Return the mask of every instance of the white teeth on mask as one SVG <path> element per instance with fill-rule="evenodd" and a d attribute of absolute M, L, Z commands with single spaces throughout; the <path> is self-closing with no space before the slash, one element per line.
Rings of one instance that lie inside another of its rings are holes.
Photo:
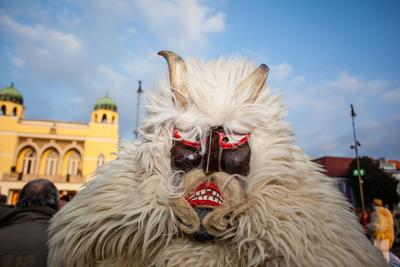
<path fill-rule="evenodd" d="M 188 199 L 191 200 L 209 200 L 216 203 L 220 204 L 224 203 L 223 202 L 221 195 L 218 192 L 211 189 L 202 189 L 192 194 Z"/>

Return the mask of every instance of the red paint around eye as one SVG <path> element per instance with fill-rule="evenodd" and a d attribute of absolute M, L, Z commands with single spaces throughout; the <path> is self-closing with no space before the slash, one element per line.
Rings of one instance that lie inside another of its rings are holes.
<path fill-rule="evenodd" d="M 221 148 L 226 149 L 231 149 L 242 145 L 248 142 L 249 138 L 251 134 L 246 134 L 239 140 L 235 142 L 230 142 L 229 140 L 229 136 L 227 135 L 223 132 L 220 132 L 218 133 L 219 137 L 219 144 Z"/>
<path fill-rule="evenodd" d="M 184 138 L 180 135 L 178 130 L 176 129 L 174 129 L 173 132 L 173 137 L 181 142 L 185 145 L 192 147 L 199 148 L 200 146 L 200 142 L 196 142 L 183 139 Z"/>

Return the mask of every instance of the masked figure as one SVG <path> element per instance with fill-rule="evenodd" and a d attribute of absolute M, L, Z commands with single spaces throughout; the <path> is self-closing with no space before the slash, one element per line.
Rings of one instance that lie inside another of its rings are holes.
<path fill-rule="evenodd" d="M 149 95 L 146 120 L 135 143 L 121 142 L 117 159 L 98 169 L 95 176 L 77 196 L 54 217 L 51 224 L 49 262 L 51 266 L 283 266 L 386 266 L 382 256 L 366 239 L 356 217 L 349 210 L 349 206 L 330 179 L 319 172 L 319 168 L 296 146 L 290 126 L 283 121 L 284 109 L 279 96 L 270 94 L 265 84 L 269 69 L 264 63 L 258 67 L 243 59 L 216 60 L 205 63 L 183 59 L 173 52 L 161 51 L 169 66 L 169 81 L 162 81 L 159 90 Z"/>
<path fill-rule="evenodd" d="M 373 203 L 374 211 L 371 216 L 370 223 L 366 226 L 371 236 L 373 244 L 379 251 L 381 251 L 386 261 L 389 262 L 390 260 L 390 250 L 393 244 L 394 240 L 394 227 L 393 216 L 389 209 L 383 207 L 383 203 L 381 199 L 374 198 Z"/>

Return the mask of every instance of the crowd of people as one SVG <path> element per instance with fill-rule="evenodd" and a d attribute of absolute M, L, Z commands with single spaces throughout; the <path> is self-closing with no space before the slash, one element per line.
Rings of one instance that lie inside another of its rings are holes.
<path fill-rule="evenodd" d="M 55 213 L 66 204 L 68 200 L 64 199 L 60 200 L 57 188 L 51 181 L 44 179 L 37 179 L 27 183 L 22 189 L 15 207 L 7 204 L 7 196 L 0 194 L 0 266 L 28 266 L 37 267 L 46 266 L 48 249 L 47 244 L 48 239 L 47 230 L 50 220 Z M 390 250 L 395 240 L 395 228 L 398 232 L 397 225 L 391 212 L 385 207 L 380 199 L 374 199 L 372 207 L 369 213 L 363 211 L 359 214 L 360 222 L 364 227 L 366 234 L 371 240 L 375 247 L 381 251 L 384 257 L 391 266 L 400 266 L 400 261 Z"/>

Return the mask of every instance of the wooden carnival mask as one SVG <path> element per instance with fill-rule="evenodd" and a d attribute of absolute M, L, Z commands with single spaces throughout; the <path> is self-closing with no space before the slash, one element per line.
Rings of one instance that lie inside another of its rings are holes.
<path fill-rule="evenodd" d="M 251 134 L 230 134 L 226 133 L 222 125 L 211 127 L 205 137 L 205 150 L 202 154 L 200 140 L 191 140 L 185 139 L 184 133 L 178 129 L 174 129 L 173 134 L 174 142 L 171 151 L 171 164 L 173 168 L 187 172 L 195 168 L 202 168 L 207 175 L 216 172 L 222 171 L 231 174 L 236 174 L 244 176 L 248 175 L 250 169 L 249 165 L 250 161 L 250 147 L 248 143 Z M 174 53 L 169 51 L 162 51 L 158 53 L 168 61 L 171 89 L 175 100 L 182 109 L 187 109 L 190 99 L 186 77 L 187 73 L 186 65 L 182 58 Z M 261 64 L 258 68 L 239 84 L 235 91 L 235 95 L 240 95 L 245 90 L 249 88 L 254 88 L 246 102 L 254 102 L 257 98 L 263 86 L 268 75 L 269 69 L 265 64 Z"/>

